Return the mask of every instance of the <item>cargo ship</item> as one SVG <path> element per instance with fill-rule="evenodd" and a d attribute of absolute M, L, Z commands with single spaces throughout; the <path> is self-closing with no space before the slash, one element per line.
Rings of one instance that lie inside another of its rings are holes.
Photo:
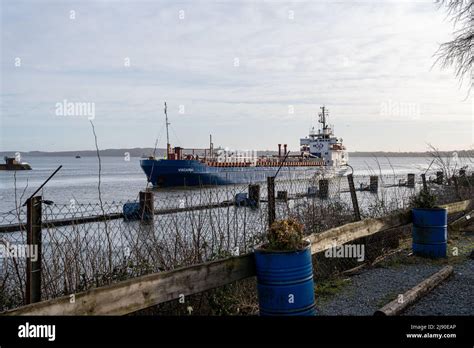
<path fill-rule="evenodd" d="M 278 178 L 296 179 L 311 178 L 319 176 L 329 177 L 337 175 L 342 175 L 347 171 L 348 157 L 342 138 L 336 137 L 333 133 L 333 128 L 327 124 L 328 110 L 323 106 L 319 115 L 320 128 L 316 131 L 313 126 L 308 136 L 300 139 L 300 149 L 294 153 L 290 152 L 286 144 L 278 144 L 278 154 L 257 156 L 256 151 L 231 151 L 222 147 L 214 148 L 211 136 L 208 149 L 185 149 L 181 147 L 172 148 L 169 142 L 168 128 L 169 124 L 165 105 L 167 140 L 166 157 L 160 160 L 154 156 L 141 159 L 140 164 L 147 177 L 148 182 L 155 187 L 175 187 L 209 185 L 221 185 L 262 182 L 269 176 L 275 176 L 278 172 Z"/>

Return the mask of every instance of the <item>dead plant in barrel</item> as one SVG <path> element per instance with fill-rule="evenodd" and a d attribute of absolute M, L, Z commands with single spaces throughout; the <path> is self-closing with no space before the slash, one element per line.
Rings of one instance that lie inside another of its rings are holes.
<path fill-rule="evenodd" d="M 267 243 L 263 247 L 268 250 L 273 250 L 286 251 L 297 250 L 303 248 L 305 244 L 303 240 L 303 225 L 291 218 L 283 220 L 278 220 L 273 223 L 269 229 L 267 233 Z"/>

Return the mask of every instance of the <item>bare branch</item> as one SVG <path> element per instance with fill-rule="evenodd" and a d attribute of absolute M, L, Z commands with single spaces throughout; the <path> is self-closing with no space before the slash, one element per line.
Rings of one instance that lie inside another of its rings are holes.
<path fill-rule="evenodd" d="M 453 66 L 457 78 L 462 82 L 465 76 L 472 71 L 474 60 L 474 2 L 471 0 L 438 0 L 437 3 L 440 7 L 446 8 L 448 14 L 455 27 L 462 27 L 453 32 L 454 39 L 445 43 L 441 44 L 435 55 L 436 59 L 435 64 L 439 64 L 444 69 Z"/>

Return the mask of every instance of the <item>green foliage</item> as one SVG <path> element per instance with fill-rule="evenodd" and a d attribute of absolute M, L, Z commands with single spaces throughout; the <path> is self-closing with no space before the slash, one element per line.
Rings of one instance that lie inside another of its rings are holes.
<path fill-rule="evenodd" d="M 427 190 L 421 190 L 420 192 L 411 198 L 410 202 L 410 206 L 413 208 L 422 208 L 427 209 L 436 207 L 436 202 L 437 198 L 434 194 Z"/>
<path fill-rule="evenodd" d="M 315 295 L 318 297 L 329 297 L 333 296 L 341 291 L 344 287 L 350 283 L 350 280 L 346 279 L 338 278 L 331 278 L 324 281 L 320 282 L 317 283 L 315 287 Z"/>
<path fill-rule="evenodd" d="M 303 226 L 295 220 L 290 218 L 285 220 L 278 220 L 273 223 L 269 229 L 267 233 L 267 238 L 268 242 L 265 246 L 265 249 L 278 251 L 289 251 L 302 249 L 304 247 L 303 234 Z"/>
<path fill-rule="evenodd" d="M 18 290 L 20 289 L 8 289 L 10 290 L 5 289 L 3 285 L 1 286 L 0 287 L 0 312 L 13 308 L 21 306 L 24 304 L 23 299 L 23 294 Z"/>
<path fill-rule="evenodd" d="M 235 295 L 235 284 L 230 284 L 228 285 L 214 289 L 207 294 L 208 305 L 212 315 L 234 315 L 238 313 L 239 303 L 238 299 Z"/>

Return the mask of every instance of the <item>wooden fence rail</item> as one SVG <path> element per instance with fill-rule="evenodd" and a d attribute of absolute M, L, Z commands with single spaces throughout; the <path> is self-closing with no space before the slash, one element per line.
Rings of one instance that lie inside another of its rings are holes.
<path fill-rule="evenodd" d="M 48 220 L 42 222 L 42 228 L 50 228 L 75 225 L 113 220 L 124 218 L 124 213 L 108 213 L 110 214 L 105 214 L 73 217 L 60 219 Z M 202 210 L 226 207 L 235 205 L 235 203 L 226 201 L 221 203 L 198 205 L 192 207 L 178 208 L 154 209 L 154 215 L 163 215 Z M 23 231 L 27 228 L 25 223 L 21 223 L 19 224 L 14 224 L 0 225 L 0 233 L 7 233 L 19 231 Z"/>
<path fill-rule="evenodd" d="M 75 294 L 28 305 L 2 313 L 4 315 L 122 315 L 175 299 L 225 285 L 255 275 L 254 257 L 251 253 L 245 255 L 186 267 L 170 271 L 157 273 L 131 279 L 125 281 Z M 351 223 L 309 236 L 312 254 L 367 236 L 392 228 L 401 226 L 411 223 L 411 213 L 407 211 L 402 213 L 375 219 L 368 219 Z M 474 200 L 467 200 L 444 205 L 450 214 L 463 212 L 471 210 Z"/>

